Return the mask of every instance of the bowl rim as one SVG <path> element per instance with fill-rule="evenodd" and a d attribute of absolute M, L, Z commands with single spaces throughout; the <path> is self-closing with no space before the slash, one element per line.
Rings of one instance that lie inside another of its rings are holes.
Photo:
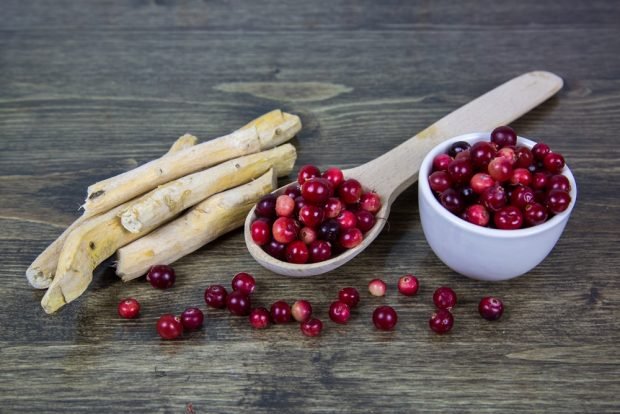
<path fill-rule="evenodd" d="M 429 203 L 432 209 L 445 219 L 463 230 L 485 236 L 500 238 L 518 238 L 536 235 L 560 225 L 567 220 L 573 209 L 577 198 L 577 186 L 573 175 L 567 163 L 560 173 L 567 177 L 571 185 L 571 202 L 566 210 L 555 215 L 544 223 L 536 226 L 512 230 L 506 230 L 483 227 L 468 222 L 450 212 L 440 204 L 434 195 L 428 183 L 428 177 L 434 157 L 441 152 L 445 152 L 452 143 L 459 141 L 465 141 L 471 144 L 479 141 L 490 140 L 491 132 L 474 132 L 453 137 L 437 145 L 427 153 L 421 164 L 419 175 L 419 197 L 424 197 Z M 516 143 L 524 145 L 531 149 L 537 142 L 519 135 Z"/>

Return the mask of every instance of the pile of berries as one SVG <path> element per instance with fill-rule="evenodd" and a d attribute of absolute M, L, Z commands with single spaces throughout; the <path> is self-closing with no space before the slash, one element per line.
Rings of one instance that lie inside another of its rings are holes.
<path fill-rule="evenodd" d="M 298 184 L 290 186 L 279 196 L 271 194 L 264 196 L 257 204 L 255 210 L 257 218 L 251 225 L 251 234 L 253 241 L 272 257 L 292 263 L 301 264 L 325 261 L 345 250 L 355 247 L 363 241 L 363 234 L 372 228 L 377 220 L 375 216 L 381 207 L 381 198 L 374 192 L 364 192 L 361 183 L 354 179 L 346 179 L 339 168 L 329 168 L 322 173 L 315 165 L 304 165 L 298 173 Z"/>
<path fill-rule="evenodd" d="M 429 184 L 439 202 L 449 211 L 467 221 L 480 226 L 509 230 L 535 226 L 543 223 L 549 218 L 566 210 L 571 202 L 571 187 L 568 178 L 562 174 L 565 164 L 563 155 L 551 151 L 549 146 L 543 143 L 537 143 L 531 149 L 517 144 L 517 136 L 514 130 L 507 126 L 497 127 L 492 133 L 490 141 L 479 141 L 472 145 L 463 141 L 453 143 L 447 153 L 438 154 L 433 161 L 432 174 L 428 177 Z"/>

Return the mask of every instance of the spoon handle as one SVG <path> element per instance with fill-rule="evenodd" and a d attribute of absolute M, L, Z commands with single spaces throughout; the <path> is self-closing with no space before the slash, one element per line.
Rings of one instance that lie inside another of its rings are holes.
<path fill-rule="evenodd" d="M 563 87 L 563 81 L 558 75 L 544 71 L 532 71 L 514 78 L 479 97 L 447 115 L 405 142 L 379 157 L 360 166 L 347 171 L 347 175 L 358 179 L 369 188 L 374 189 L 383 196 L 387 196 L 389 204 L 403 191 L 417 180 L 420 165 L 427 152 L 441 142 L 455 136 L 473 132 L 489 131 L 498 126 L 510 123 L 551 97 Z"/>

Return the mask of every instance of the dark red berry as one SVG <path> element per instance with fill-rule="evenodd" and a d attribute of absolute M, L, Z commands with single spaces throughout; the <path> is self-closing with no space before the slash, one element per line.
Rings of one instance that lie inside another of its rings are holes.
<path fill-rule="evenodd" d="M 277 216 L 282 217 L 290 217 L 293 215 L 296 205 L 294 199 L 287 195 L 283 194 L 276 198 L 276 212 Z"/>
<path fill-rule="evenodd" d="M 339 242 L 341 246 L 347 249 L 350 249 L 355 247 L 362 243 L 363 239 L 363 235 L 360 229 L 356 228 L 350 228 L 341 232 L 339 238 Z"/>
<path fill-rule="evenodd" d="M 290 322 L 292 320 L 291 309 L 290 305 L 284 301 L 275 301 L 271 306 L 270 312 L 272 321 L 277 324 L 286 323 Z"/>
<path fill-rule="evenodd" d="M 507 126 L 500 126 L 493 130 L 491 134 L 491 142 L 495 143 L 499 149 L 507 146 L 512 146 L 516 145 L 517 140 L 517 136 L 515 131 L 511 127 Z"/>
<path fill-rule="evenodd" d="M 276 213 L 275 209 L 276 203 L 276 196 L 272 194 L 269 194 L 262 197 L 257 204 L 255 208 L 255 212 L 257 216 L 271 219 L 276 217 Z"/>
<path fill-rule="evenodd" d="M 299 212 L 299 220 L 306 226 L 313 228 L 319 225 L 323 221 L 324 215 L 324 210 L 320 207 L 313 205 L 309 204 L 302 207 Z"/>
<path fill-rule="evenodd" d="M 357 227 L 364 233 L 370 230 L 374 225 L 376 221 L 375 216 L 370 212 L 363 210 L 361 210 L 356 213 Z"/>
<path fill-rule="evenodd" d="M 299 322 L 304 322 L 308 321 L 311 317 L 312 313 L 312 307 L 310 303 L 306 300 L 299 300 L 295 302 L 291 308 L 291 314 L 294 319 Z"/>
<path fill-rule="evenodd" d="M 325 218 L 331 219 L 332 218 L 336 218 L 344 208 L 342 201 L 338 198 L 334 197 L 329 197 L 324 206 L 324 214 Z"/>
<path fill-rule="evenodd" d="M 530 149 L 526 147 L 519 147 L 515 150 L 515 154 L 517 158 L 516 162 L 515 167 L 520 168 L 526 168 L 530 167 L 533 163 L 534 157 Z"/>
<path fill-rule="evenodd" d="M 285 252 L 286 248 L 286 244 L 277 242 L 276 240 L 271 240 L 270 242 L 263 246 L 264 251 L 271 256 L 275 258 L 280 260 L 284 260 Z"/>
<path fill-rule="evenodd" d="M 212 285 L 205 290 L 204 297 L 206 304 L 211 307 L 220 309 L 225 307 L 226 305 L 227 291 L 223 286 L 219 285 Z"/>
<path fill-rule="evenodd" d="M 434 158 L 433 163 L 433 171 L 447 171 L 448 166 L 453 160 L 454 159 L 447 154 L 439 154 Z"/>
<path fill-rule="evenodd" d="M 320 177 L 320 171 L 316 166 L 312 165 L 305 165 L 300 168 L 298 175 L 298 182 L 301 186 L 302 185 L 308 180 L 315 177 Z"/>
<path fill-rule="evenodd" d="M 547 196 L 546 205 L 549 210 L 555 214 L 561 213 L 567 209 L 571 201 L 571 197 L 567 192 L 559 190 L 551 190 Z"/>
<path fill-rule="evenodd" d="M 195 307 L 190 307 L 183 312 L 181 316 L 181 321 L 184 329 L 191 330 L 195 330 L 200 328 L 203 324 L 204 316 L 203 312 L 199 309 Z"/>
<path fill-rule="evenodd" d="M 512 174 L 513 170 L 510 162 L 506 158 L 500 157 L 496 157 L 489 163 L 488 168 L 488 172 L 491 177 L 498 182 L 502 183 L 509 180 Z"/>
<path fill-rule="evenodd" d="M 332 185 L 334 189 L 338 188 L 340 184 L 344 181 L 344 177 L 343 173 L 340 169 L 335 167 L 331 167 L 326 170 L 325 171 L 322 175 L 322 177 L 328 180 Z"/>
<path fill-rule="evenodd" d="M 527 204 L 534 202 L 534 198 L 535 196 L 534 192 L 531 188 L 521 185 L 519 185 L 513 189 L 510 198 L 510 204 L 522 210 L 523 210 Z"/>
<path fill-rule="evenodd" d="M 317 240 L 309 244 L 309 249 L 308 247 L 310 257 L 309 258 L 311 263 L 319 262 L 327 260 L 331 257 L 331 245 L 327 242 L 323 240 Z"/>
<path fill-rule="evenodd" d="M 309 259 L 309 251 L 307 245 L 303 241 L 299 240 L 295 240 L 290 243 L 286 246 L 285 256 L 287 261 L 290 263 L 301 264 L 305 264 Z"/>
<path fill-rule="evenodd" d="M 502 316 L 504 308 L 503 303 L 498 298 L 492 297 L 484 297 L 480 302 L 478 308 L 480 315 L 485 319 L 492 321 L 499 319 Z"/>
<path fill-rule="evenodd" d="M 160 317 L 157 322 L 156 327 L 157 331 L 161 338 L 168 340 L 175 339 L 179 337 L 183 334 L 183 326 L 180 318 L 171 314 L 165 314 Z"/>
<path fill-rule="evenodd" d="M 455 214 L 459 214 L 465 207 L 465 203 L 461 194 L 452 188 L 450 188 L 441 193 L 439 198 L 442 205 L 449 211 Z"/>
<path fill-rule="evenodd" d="M 470 179 L 470 185 L 473 191 L 478 194 L 482 194 L 486 189 L 491 187 L 496 184 L 495 180 L 488 174 L 484 173 L 477 173 Z"/>
<path fill-rule="evenodd" d="M 551 152 L 546 154 L 543 160 L 543 164 L 548 171 L 554 173 L 559 173 L 563 169 L 565 165 L 565 161 L 562 155 L 558 153 Z"/>
<path fill-rule="evenodd" d="M 518 207 L 512 206 L 505 206 L 494 214 L 494 223 L 497 228 L 503 230 L 513 230 L 521 228 L 523 224 L 523 217 L 521 212 Z"/>
<path fill-rule="evenodd" d="M 532 177 L 531 186 L 533 190 L 543 190 L 546 188 L 549 177 L 550 177 L 548 173 L 544 172 L 535 172 Z"/>
<path fill-rule="evenodd" d="M 468 207 L 464 212 L 462 218 L 471 223 L 479 226 L 486 227 L 490 220 L 490 216 L 489 212 L 483 205 L 477 204 L 473 204 Z"/>
<path fill-rule="evenodd" d="M 443 334 L 449 332 L 452 328 L 454 321 L 453 315 L 447 310 L 443 309 L 440 309 L 433 313 L 429 321 L 429 325 L 430 329 L 439 334 Z"/>
<path fill-rule="evenodd" d="M 256 286 L 256 282 L 253 276 L 249 274 L 244 272 L 240 272 L 234 276 L 231 283 L 233 291 L 238 291 L 242 293 L 247 296 L 251 295 L 254 291 Z"/>
<path fill-rule="evenodd" d="M 453 182 L 460 184 L 467 182 L 470 180 L 474 173 L 473 164 L 467 159 L 456 159 L 452 161 L 448 167 L 448 172 Z"/>
<path fill-rule="evenodd" d="M 340 225 L 338 221 L 334 219 L 330 219 L 325 221 L 319 226 L 318 235 L 319 239 L 333 243 L 338 241 L 339 236 L 340 232 Z"/>
<path fill-rule="evenodd" d="M 436 307 L 440 309 L 445 309 L 450 310 L 456 305 L 457 301 L 457 297 L 455 292 L 451 288 L 443 286 L 437 289 L 436 290 L 433 295 L 433 301 Z"/>
<path fill-rule="evenodd" d="M 264 245 L 268 243 L 271 239 L 271 225 L 267 219 L 263 218 L 259 218 L 252 223 L 250 228 L 252 240 L 258 245 Z"/>
<path fill-rule="evenodd" d="M 226 303 L 228 309 L 231 314 L 238 316 L 245 316 L 249 314 L 251 309 L 251 302 L 250 297 L 244 294 L 240 291 L 233 291 L 227 296 Z"/>
<path fill-rule="evenodd" d="M 480 199 L 483 205 L 492 212 L 496 212 L 506 205 L 507 201 L 507 197 L 505 189 L 500 185 L 496 185 L 488 188 L 481 194 Z"/>
<path fill-rule="evenodd" d="M 536 202 L 531 203 L 526 205 L 524 209 L 524 220 L 527 225 L 531 226 L 535 226 L 544 223 L 547 219 L 548 216 L 546 208 L 542 205 Z"/>
<path fill-rule="evenodd" d="M 357 289 L 350 287 L 345 287 L 339 291 L 338 297 L 340 301 L 346 304 L 351 308 L 356 307 L 360 300 L 360 295 Z"/>
<path fill-rule="evenodd" d="M 166 265 L 156 265 L 151 267 L 148 273 L 146 278 L 154 288 L 165 289 L 172 287 L 175 283 L 176 277 L 174 269 L 170 266 Z"/>
<path fill-rule="evenodd" d="M 517 168 L 513 170 L 513 171 L 509 180 L 510 185 L 522 185 L 526 186 L 530 185 L 532 177 L 531 173 L 527 169 L 523 168 Z"/>
<path fill-rule="evenodd" d="M 547 191 L 558 190 L 569 192 L 571 191 L 571 186 L 569 181 L 566 176 L 560 174 L 556 174 L 551 176 L 548 178 L 546 187 Z"/>
<path fill-rule="evenodd" d="M 332 321 L 341 324 L 346 324 L 350 317 L 350 310 L 349 306 L 345 303 L 341 301 L 335 301 L 330 305 L 329 312 L 329 316 Z"/>
<path fill-rule="evenodd" d="M 535 159 L 539 161 L 543 161 L 545 157 L 550 151 L 550 147 L 547 145 L 541 142 L 542 143 L 538 143 L 533 146 L 531 151 L 534 156 Z"/>
<path fill-rule="evenodd" d="M 354 179 L 348 179 L 343 182 L 339 188 L 339 194 L 342 201 L 346 204 L 352 204 L 357 203 L 360 199 L 363 191 L 360 182 Z"/>
<path fill-rule="evenodd" d="M 336 219 L 340 226 L 341 231 L 347 230 L 353 228 L 355 228 L 357 224 L 357 220 L 356 215 L 352 212 L 347 210 L 343 210 L 340 215 Z"/>
<path fill-rule="evenodd" d="M 301 196 L 301 190 L 299 185 L 289 185 L 284 191 L 283 195 L 284 194 L 290 197 L 294 200 L 298 197 Z"/>
<path fill-rule="evenodd" d="M 414 275 L 408 274 L 399 278 L 398 283 L 398 289 L 400 293 L 406 296 L 411 296 L 415 295 L 418 291 L 419 287 L 419 281 Z"/>
<path fill-rule="evenodd" d="M 260 307 L 252 310 L 249 316 L 249 320 L 251 325 L 254 329 L 264 329 L 268 327 L 270 322 L 270 314 L 268 310 L 264 307 Z"/>
<path fill-rule="evenodd" d="M 323 328 L 323 324 L 320 320 L 315 318 L 312 318 L 307 321 L 300 324 L 300 328 L 302 332 L 305 336 L 311 337 L 315 337 L 321 334 Z"/>
<path fill-rule="evenodd" d="M 454 157 L 459 153 L 466 150 L 470 149 L 470 144 L 464 141 L 459 141 L 454 143 L 453 143 L 448 150 L 447 154 L 451 157 Z"/>
<path fill-rule="evenodd" d="M 374 324 L 377 329 L 382 330 L 392 330 L 395 326 L 397 324 L 398 318 L 396 311 L 392 307 L 388 306 L 379 306 L 374 310 L 372 318 Z"/>
<path fill-rule="evenodd" d="M 329 181 L 323 178 L 312 178 L 303 183 L 301 189 L 302 197 L 308 202 L 312 204 L 319 205 L 323 205 L 328 198 L 332 196 L 333 190 Z"/>
<path fill-rule="evenodd" d="M 453 181 L 450 175 L 447 171 L 436 171 L 431 174 L 428 179 L 429 181 L 429 185 L 434 192 L 440 193 L 446 190 L 452 186 Z"/>
<path fill-rule="evenodd" d="M 474 167 L 484 170 L 486 169 L 490 161 L 494 158 L 497 151 L 494 146 L 490 143 L 485 141 L 479 141 L 472 146 L 470 150 L 470 159 Z"/>
<path fill-rule="evenodd" d="M 382 205 L 380 197 L 377 193 L 373 192 L 363 193 L 359 202 L 361 209 L 368 211 L 374 214 L 380 210 Z"/>
<path fill-rule="evenodd" d="M 132 298 L 122 299 L 118 306 L 117 310 L 120 317 L 127 319 L 132 319 L 136 318 L 139 314 L 140 310 L 140 306 L 139 302 L 135 299 Z"/>

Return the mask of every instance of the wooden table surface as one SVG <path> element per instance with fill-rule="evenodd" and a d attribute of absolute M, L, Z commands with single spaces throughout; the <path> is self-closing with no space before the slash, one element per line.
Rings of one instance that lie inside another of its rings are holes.
<path fill-rule="evenodd" d="M 620 106 L 620 7 L 616 1 L 429 2 L 359 1 L 272 2 L 149 0 L 79 2 L 3 0 L 0 15 L 0 294 L 0 412 L 340 413 L 441 412 L 620 412 L 619 154 Z M 206 140 L 229 132 L 262 113 L 278 107 L 300 115 L 305 128 L 293 142 L 299 152 L 298 164 L 351 167 L 380 155 L 457 107 L 512 77 L 537 68 L 562 75 L 566 85 L 559 95 L 512 124 L 521 135 L 544 141 L 565 155 L 579 185 L 578 203 L 559 243 L 542 264 L 519 279 L 500 283 L 473 281 L 453 273 L 431 252 L 420 227 L 416 188 L 407 189 L 395 203 L 387 228 L 367 251 L 346 266 L 321 277 L 300 280 L 281 277 L 260 267 L 245 250 L 241 231 L 233 232 L 175 263 L 179 281 L 172 290 L 154 291 L 143 278 L 123 285 L 110 267 L 100 266 L 88 292 L 53 316 L 46 315 L 38 304 L 44 292 L 31 289 L 23 275 L 29 263 L 77 216 L 87 185 L 158 157 L 184 131 Z M 307 339 L 293 323 L 255 332 L 244 319 L 204 307 L 203 290 L 212 283 L 227 284 L 236 271 L 253 272 L 259 283 L 254 303 L 267 305 L 276 300 L 310 299 L 326 327 L 321 338 Z M 160 314 L 180 311 L 195 304 L 206 310 L 205 328 L 172 342 L 160 341 L 153 325 Z M 427 329 L 434 288 L 449 284 L 460 295 L 451 334 L 439 337 Z M 345 285 L 362 291 L 362 303 L 347 326 L 328 323 L 327 306 Z M 370 321 L 373 308 L 380 304 L 392 304 L 400 314 L 397 329 L 391 333 L 377 332 Z M 488 323 L 476 314 L 478 300 L 489 293 L 501 297 L 508 309 L 500 322 Z M 419 276 L 423 288 L 416 298 L 404 298 L 395 292 L 397 277 L 409 271 Z M 144 307 L 139 320 L 119 320 L 116 303 L 126 295 L 138 298 Z M 366 294 L 366 282 L 379 275 L 390 284 L 387 297 L 379 299 Z"/>

